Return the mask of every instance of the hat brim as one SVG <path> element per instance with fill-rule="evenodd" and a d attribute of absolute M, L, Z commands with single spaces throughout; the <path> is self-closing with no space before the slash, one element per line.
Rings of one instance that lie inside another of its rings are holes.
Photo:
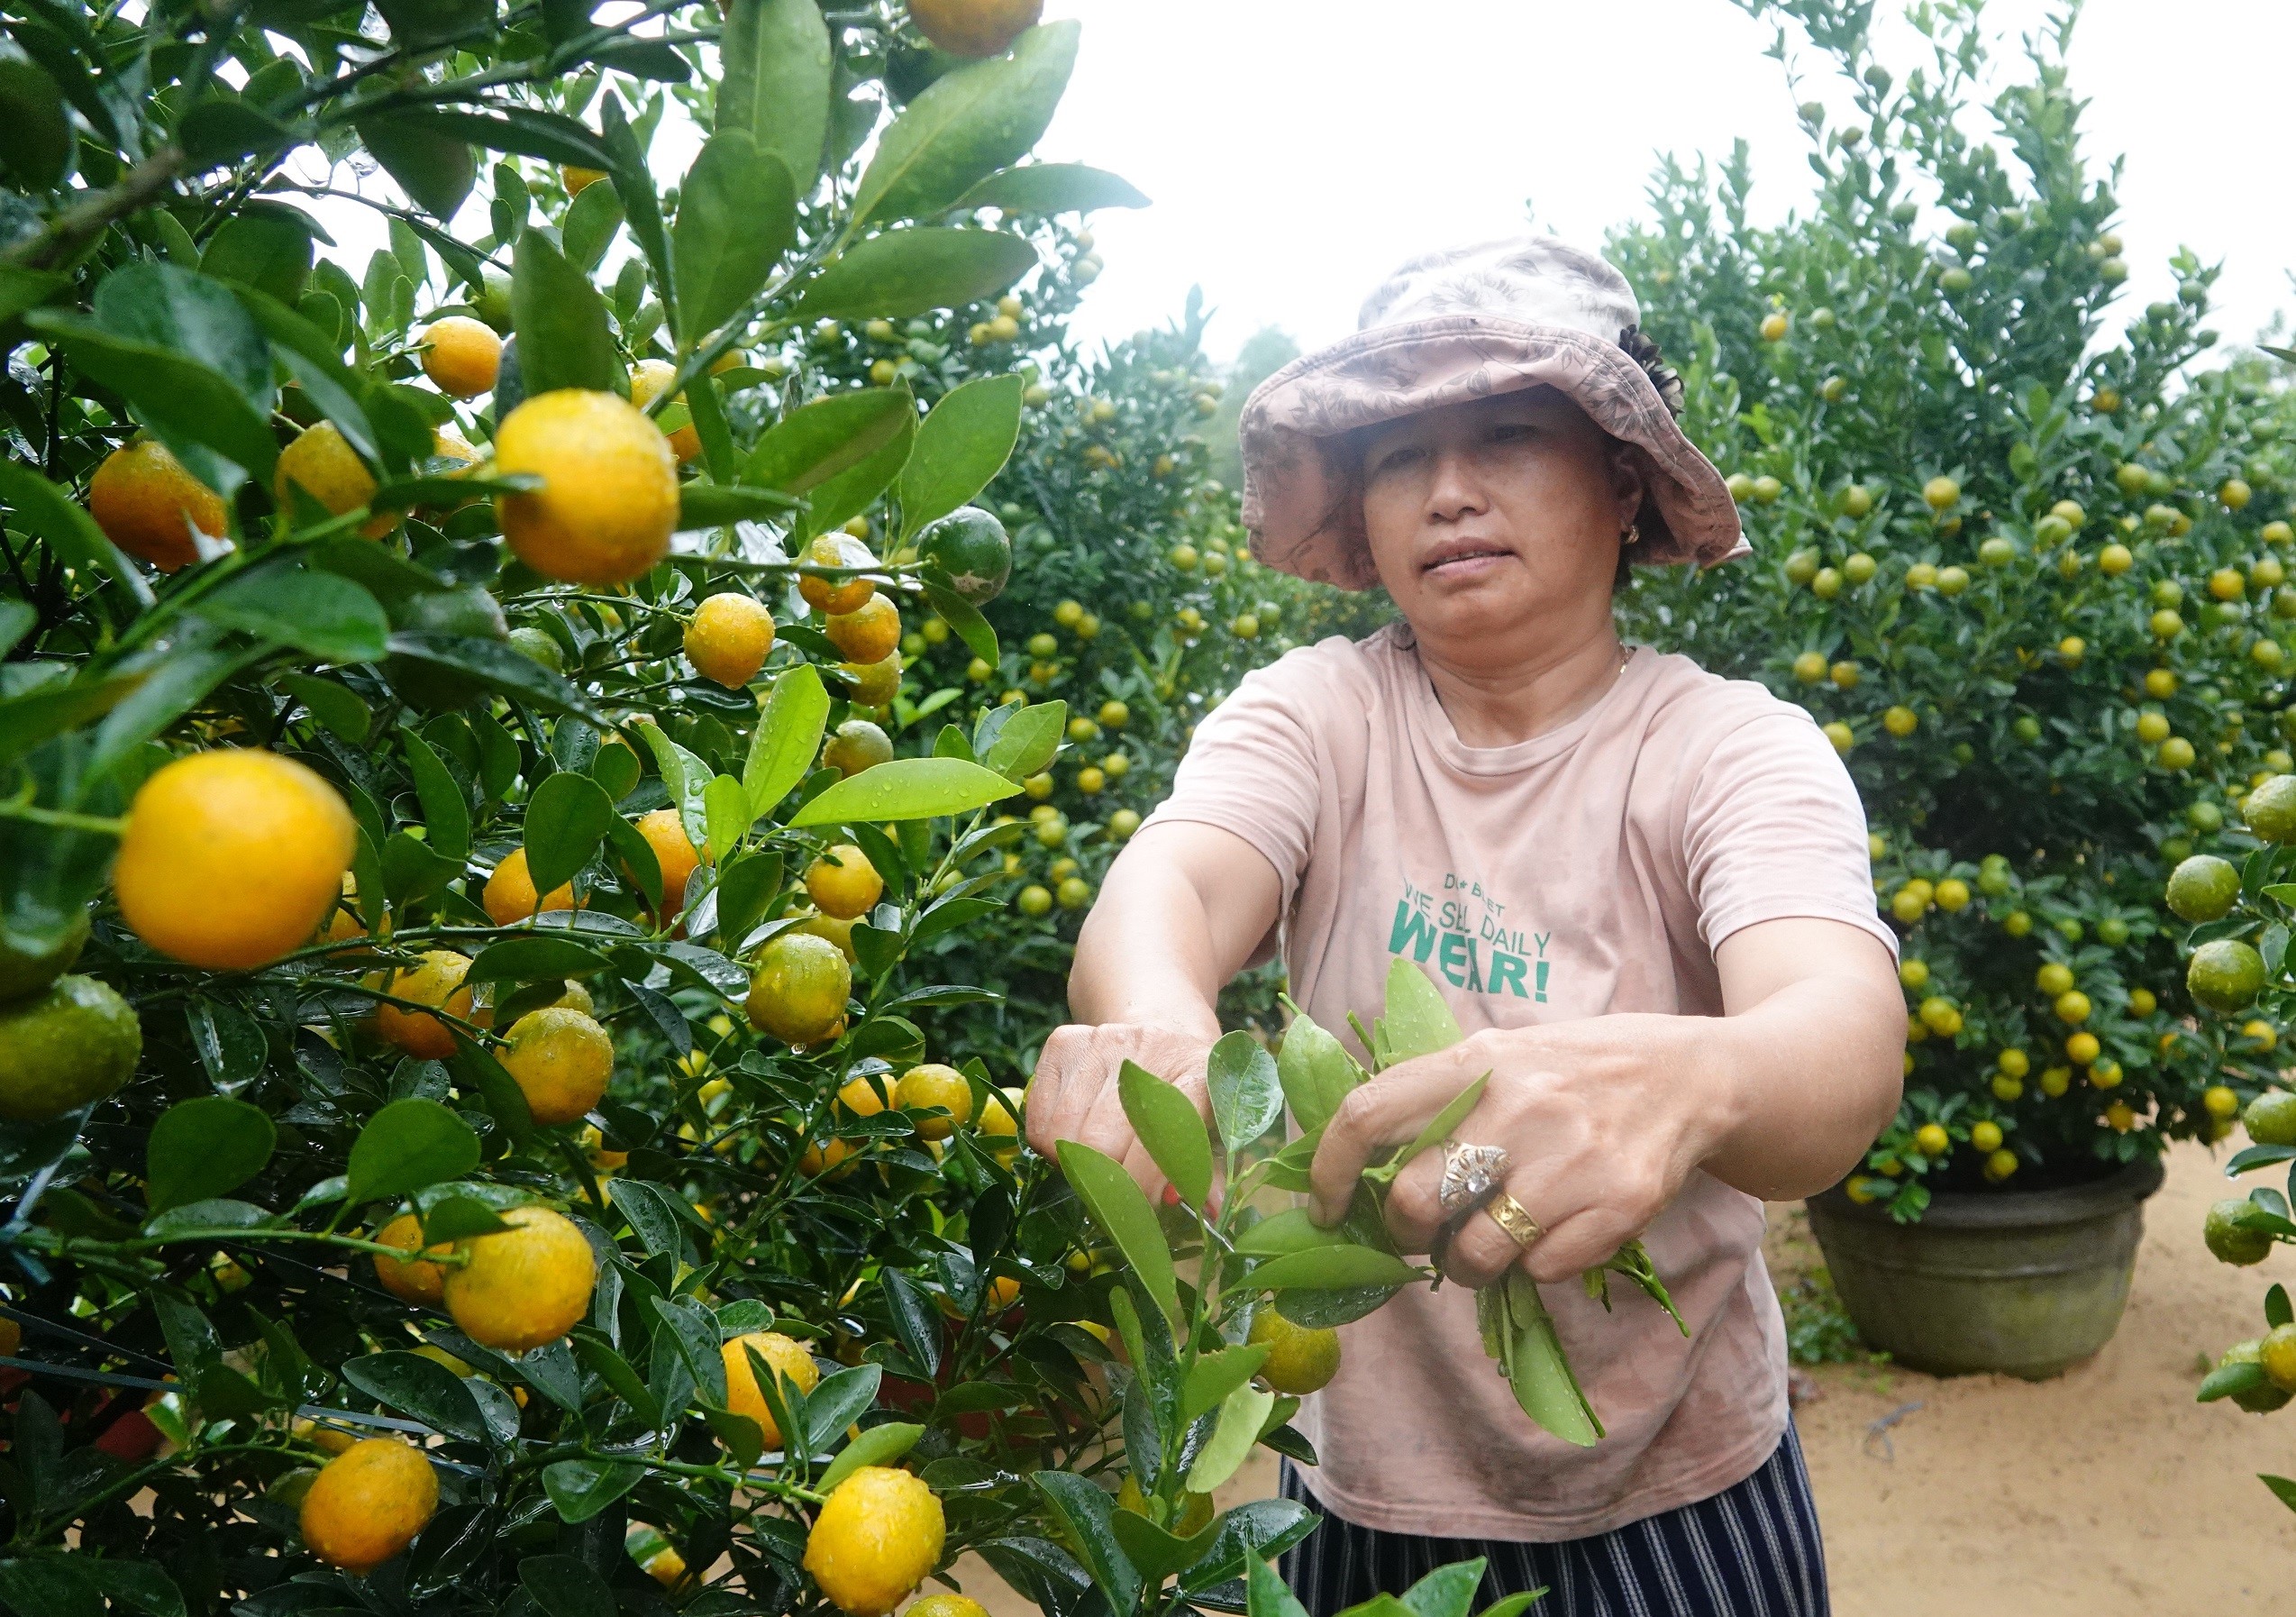
<path fill-rule="evenodd" d="M 1734 502 L 1719 472 L 1683 433 L 1643 369 L 1617 345 L 1569 327 L 1527 324 L 1463 314 L 1375 328 L 1292 361 L 1254 388 L 1240 416 L 1239 432 L 1244 478 L 1243 514 L 1255 557 L 1279 571 L 1354 590 L 1377 584 L 1352 480 L 1326 453 L 1326 442 L 1361 427 L 1523 388 L 1549 385 L 1567 395 L 1602 431 L 1641 452 L 1649 483 L 1634 562 L 1711 565 L 1749 553 Z"/>

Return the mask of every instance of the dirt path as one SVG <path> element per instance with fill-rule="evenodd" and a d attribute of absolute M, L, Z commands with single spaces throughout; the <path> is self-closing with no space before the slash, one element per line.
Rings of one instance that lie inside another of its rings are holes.
<path fill-rule="evenodd" d="M 2048 1384 L 1827 1366 L 1814 1372 L 1822 1392 L 1797 1415 L 1818 1495 L 1836 1609 L 1870 1617 L 1956 1611 L 2014 1612 L 2019 1617 L 2096 1617 L 2101 1613 L 2209 1614 L 2256 1609 L 2284 1597 L 2296 1540 L 2296 1518 L 2254 1479 L 2259 1471 L 2296 1474 L 2296 1421 L 2192 1402 L 2202 1357 L 2262 1329 L 2261 1295 L 2271 1279 L 2296 1284 L 2296 1257 L 2282 1250 L 2256 1269 L 2235 1270 L 2209 1258 L 2199 1236 L 2205 1209 L 2228 1184 L 2207 1149 L 2186 1145 L 2171 1153 L 2165 1186 L 2150 1202 L 2129 1307 L 2117 1338 L 2097 1357 Z M 1890 1444 L 1868 1443 L 1869 1423 L 1918 1402 L 1889 1431 Z M 1790 1238 L 1801 1224 L 1798 1209 L 1780 1233 Z"/>
<path fill-rule="evenodd" d="M 1797 1415 L 1820 1509 L 1836 1610 L 1848 1617 L 1931 1617 L 1939 1611 L 2013 1614 L 2017 1617 L 2215 1617 L 2284 1598 L 2296 1551 L 2296 1520 L 2255 1478 L 2260 1470 L 2296 1475 L 2296 1406 L 2273 1418 L 2192 1402 L 2202 1357 L 2261 1329 L 2261 1293 L 2274 1278 L 2296 1286 L 2296 1256 L 2281 1250 L 2258 1269 L 2233 1270 L 2209 1258 L 2200 1240 L 2202 1214 L 2228 1184 L 2208 1150 L 2187 1145 L 2171 1153 L 2165 1186 L 2149 1203 L 2129 1309 L 2117 1338 L 2093 1360 L 2043 1384 L 1997 1377 L 1935 1378 L 1902 1370 L 1839 1366 L 1813 1370 L 1818 1393 Z M 1799 1206 L 1772 1208 L 1772 1253 L 1785 1265 L 1816 1261 Z M 1027 1608 L 976 1565 L 959 1575 L 998 1617 L 1016 1617 Z M 1275 1466 L 1264 1453 L 1220 1494 L 1223 1505 L 1273 1492 Z M 1886 1444 L 1868 1438 L 1871 1424 L 1898 1411 Z"/>

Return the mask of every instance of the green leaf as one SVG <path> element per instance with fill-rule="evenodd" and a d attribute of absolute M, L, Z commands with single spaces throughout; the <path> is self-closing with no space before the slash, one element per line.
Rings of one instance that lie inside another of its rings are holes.
<path fill-rule="evenodd" d="M 1038 264 L 1034 247 L 1024 238 L 1004 232 L 938 226 L 916 226 L 880 234 L 858 242 L 831 262 L 805 288 L 794 314 L 797 319 L 903 317 L 965 306 L 1002 293 Z"/>
<path fill-rule="evenodd" d="M 705 790 L 704 799 L 707 857 L 713 864 L 721 863 L 743 839 L 756 818 L 750 809 L 748 798 L 742 782 L 731 776 L 718 775 L 710 780 Z"/>
<path fill-rule="evenodd" d="M 1247 1033 L 1238 1030 L 1224 1035 L 1211 1049 L 1207 1068 L 1211 1107 L 1224 1143 L 1230 1153 L 1239 1152 L 1281 1120 L 1285 1101 L 1273 1057 Z"/>
<path fill-rule="evenodd" d="M 553 1462 L 542 1470 L 543 1488 L 562 1521 L 576 1524 L 591 1519 L 633 1490 L 646 1476 L 644 1467 L 633 1462 L 578 1459 Z"/>
<path fill-rule="evenodd" d="M 761 152 L 779 158 L 801 191 L 810 192 L 821 169 L 830 116 L 834 78 L 831 31 L 814 0 L 731 0 L 719 41 L 723 76 L 716 93 L 716 132 L 748 131 Z"/>
<path fill-rule="evenodd" d="M 663 297 L 672 297 L 673 278 L 668 238 L 641 139 L 626 120 L 619 96 L 610 95 L 604 98 L 600 120 L 603 140 L 613 160 L 606 167 L 625 214 L 628 228 L 651 269 L 653 284 Z"/>
<path fill-rule="evenodd" d="M 567 770 L 546 777 L 530 799 L 524 831 L 530 878 L 537 892 L 547 893 L 567 882 L 593 858 L 616 816 L 612 802 L 595 781 Z"/>
<path fill-rule="evenodd" d="M 1564 1355 L 1552 1319 L 1529 1275 L 1517 1267 L 1499 1282 L 1478 1293 L 1478 1308 L 1487 1350 L 1498 1359 L 1521 1408 L 1546 1430 L 1577 1447 L 1590 1448 L 1603 1436 L 1603 1428 L 1579 1385 Z"/>
<path fill-rule="evenodd" d="M 1080 1142 L 1063 1140 L 1055 1148 L 1062 1171 L 1094 1220 L 1116 1245 L 1143 1287 L 1176 1329 L 1182 1321 L 1171 1254 L 1149 1201 L 1118 1162 Z"/>
<path fill-rule="evenodd" d="M 223 281 L 243 284 L 291 306 L 301 296 L 315 260 L 314 233 L 321 232 L 317 222 L 300 210 L 279 202 L 258 198 L 241 205 L 213 235 L 201 259 L 201 273 Z"/>
<path fill-rule="evenodd" d="M 1479 1558 L 1439 1567 L 1422 1577 L 1401 1594 L 1399 1602 L 1410 1617 L 1469 1617 L 1486 1563 Z"/>
<path fill-rule="evenodd" d="M 1211 1548 L 1225 1523 L 1214 1520 L 1189 1539 L 1181 1539 L 1142 1515 L 1119 1508 L 1110 1517 L 1110 1528 L 1126 1558 L 1143 1578 L 1156 1584 L 1194 1565 Z"/>
<path fill-rule="evenodd" d="M 776 155 L 762 153 L 748 131 L 723 130 L 706 143 L 683 181 L 671 241 L 677 273 L 677 311 L 680 336 L 688 347 L 743 313 L 766 285 L 774 266 L 794 238 L 797 200 L 790 173 Z"/>
<path fill-rule="evenodd" d="M 500 1218 L 495 1210 L 474 1195 L 445 1195 L 424 1206 L 421 1218 L 422 1243 L 426 1247 L 480 1235 L 501 1233 L 515 1228 Z"/>
<path fill-rule="evenodd" d="M 466 107 L 435 105 L 405 109 L 392 114 L 397 121 L 497 151 L 535 158 L 549 162 L 609 171 L 615 167 L 615 155 L 602 138 L 572 118 L 534 108 L 495 104 L 482 111 Z M 516 326 L 522 333 L 526 329 L 523 322 Z"/>
<path fill-rule="evenodd" d="M 481 950 L 466 973 L 464 982 L 474 987 L 488 982 L 540 982 L 591 975 L 609 969 L 606 957 L 569 938 L 538 934 L 504 938 Z"/>
<path fill-rule="evenodd" d="M 190 360 L 225 381 L 241 400 L 257 411 L 268 412 L 277 396 L 269 352 L 262 333 L 229 288 L 217 279 L 167 262 L 132 261 L 107 274 L 97 286 L 92 306 L 96 324 L 105 333 L 130 342 L 148 343 Z"/>
<path fill-rule="evenodd" d="M 1392 962 L 1387 982 L 1384 1010 L 1377 1027 L 1380 1066 L 1384 1067 L 1449 1047 L 1463 1037 L 1459 1025 L 1431 976 L 1408 958 L 1399 957 Z"/>
<path fill-rule="evenodd" d="M 424 119 L 418 113 L 411 116 L 388 112 L 360 118 L 353 126 L 363 146 L 419 207 L 441 221 L 451 221 L 475 187 L 478 159 L 470 143 Z"/>
<path fill-rule="evenodd" d="M 660 775 L 680 817 L 681 826 L 689 842 L 698 848 L 706 845 L 708 836 L 706 794 L 713 774 L 708 765 L 698 756 L 673 740 L 648 716 L 632 721 L 653 753 Z"/>
<path fill-rule="evenodd" d="M 925 597 L 973 653 L 994 666 L 1000 655 L 996 633 L 975 605 L 944 582 L 938 569 L 928 569 L 922 581 Z"/>
<path fill-rule="evenodd" d="M 914 534 L 928 523 L 963 506 L 989 483 L 1004 467 L 1016 443 L 1021 417 L 1024 383 L 1018 373 L 975 379 L 949 392 L 924 418 L 898 487 L 904 534 Z"/>
<path fill-rule="evenodd" d="M 61 348 L 74 365 L 98 382 L 127 397 L 140 420 L 168 445 L 195 475 L 228 498 L 249 475 L 268 484 L 279 449 L 268 421 L 268 403 L 259 410 L 223 374 L 205 362 L 154 343 L 123 337 L 71 311 L 49 308 L 32 311 L 24 319 Z"/>
<path fill-rule="evenodd" d="M 1324 1128 L 1346 1097 L 1364 1076 L 1338 1039 L 1302 1013 L 1296 1014 L 1285 1030 L 1276 1063 L 1284 1098 L 1303 1132 L 1312 1136 Z"/>
<path fill-rule="evenodd" d="M 1110 1496 L 1090 1480 L 1070 1472 L 1048 1469 L 1030 1473 L 1029 1479 L 1045 1497 L 1067 1539 L 1114 1612 L 1132 1612 L 1138 1603 L 1140 1579 L 1114 1535 L 1113 1520 L 1116 1508 Z"/>
<path fill-rule="evenodd" d="M 853 206 L 854 225 L 877 218 L 922 217 L 941 211 L 989 175 L 1016 162 L 1034 148 L 1052 119 L 1073 68 L 1080 33 L 1078 23 L 1065 22 L 1031 28 L 1021 34 L 1008 55 L 956 68 L 916 96 L 881 139 L 856 191 Z"/>
<path fill-rule="evenodd" d="M 758 1421 L 749 1417 L 704 1404 L 703 1411 L 705 1419 L 727 1451 L 743 1466 L 754 1466 L 764 1453 L 763 1430 Z"/>
<path fill-rule="evenodd" d="M 1189 1207 L 1203 1208 L 1209 1196 L 1213 1169 L 1211 1151 L 1205 1127 L 1192 1101 L 1174 1085 L 1126 1059 L 1119 1067 L 1119 1097 L 1125 1115 L 1152 1158 Z"/>
<path fill-rule="evenodd" d="M 376 9 L 381 14 L 395 45 L 415 50 L 442 44 L 463 43 L 478 49 L 478 41 L 461 37 L 474 33 L 490 38 L 497 20 L 493 0 L 378 0 Z"/>
<path fill-rule="evenodd" d="M 547 711 L 573 713 L 603 726 L 613 722 L 575 686 L 505 642 L 489 638 L 425 631 L 397 630 L 390 635 L 387 648 L 392 658 L 402 657 L 473 676 L 515 699 L 531 702 Z"/>
<path fill-rule="evenodd" d="M 1191 1367 L 1181 1390 L 1181 1420 L 1188 1423 L 1221 1404 L 1236 1389 L 1251 1380 L 1272 1349 L 1271 1345 L 1263 1343 L 1227 1348 L 1198 1357 Z"/>
<path fill-rule="evenodd" d="M 1192 1493 L 1208 1494 L 1232 1477 L 1250 1454 L 1275 1402 L 1274 1393 L 1245 1384 L 1235 1389 L 1223 1401 L 1214 1433 L 1196 1457 L 1188 1475 L 1186 1486 Z"/>
<path fill-rule="evenodd" d="M 522 233 L 514 252 L 511 299 L 521 379 L 526 397 L 566 388 L 626 393 L 626 379 L 612 331 L 606 305 L 586 275 L 571 264 L 540 230 Z"/>
<path fill-rule="evenodd" d="M 1069 211 L 1088 212 L 1103 207 L 1141 208 L 1150 206 L 1150 199 L 1117 175 L 1098 169 L 1074 163 L 1040 163 L 1003 169 L 977 184 L 954 204 L 954 211 L 966 212 L 990 206 L 1015 215 L 1048 216 Z"/>
<path fill-rule="evenodd" d="M 486 1443 L 489 1435 L 478 1403 L 459 1376 L 433 1358 L 409 1351 L 387 1351 L 352 1359 L 341 1366 L 342 1377 L 357 1390 L 440 1433 L 474 1442 Z"/>
<path fill-rule="evenodd" d="M 0 61 L 0 160 L 28 190 L 45 190 L 57 185 L 70 170 L 77 142 L 61 92 L 52 79 L 32 61 L 20 59 Z"/>
<path fill-rule="evenodd" d="M 813 1485 L 815 1491 L 825 1494 L 861 1466 L 888 1465 L 908 1452 L 925 1434 L 925 1427 L 914 1423 L 894 1422 L 865 1429 L 845 1447 Z"/>
<path fill-rule="evenodd" d="M 797 531 L 799 537 L 825 532 L 866 509 L 890 486 L 904 468 L 914 444 L 916 419 L 913 413 L 904 416 L 891 439 L 852 468 L 818 483 L 808 495 L 809 507 Z"/>
<path fill-rule="evenodd" d="M 1519 1592 L 1492 1603 L 1479 1617 L 1520 1617 L 1545 1594 L 1545 1589 L 1542 1588 Z"/>
<path fill-rule="evenodd" d="M 1025 706 L 1006 721 L 988 747 L 984 766 L 1017 782 L 1045 769 L 1057 754 L 1067 723 L 1067 706 L 1062 699 Z"/>
<path fill-rule="evenodd" d="M 658 1428 L 663 1419 L 659 1403 L 628 1363 L 604 1340 L 579 1332 L 570 1337 L 573 1351 L 581 1363 L 597 1375 L 651 1428 Z"/>
<path fill-rule="evenodd" d="M 586 1562 L 574 1555 L 554 1553 L 527 1556 L 517 1563 L 521 1590 L 545 1617 L 615 1617 L 618 1603 L 605 1579 Z"/>
<path fill-rule="evenodd" d="M 1422 1153 L 1449 1137 L 1479 1103 L 1490 1076 L 1486 1073 L 1471 1083 L 1425 1126 L 1417 1137 L 1395 1156 L 1373 1173 L 1388 1178 Z"/>
<path fill-rule="evenodd" d="M 293 142 L 293 134 L 277 120 L 237 96 L 211 95 L 189 106 L 178 122 L 176 134 L 190 169 L 199 170 L 231 163 L 260 152 L 275 152 Z"/>
<path fill-rule="evenodd" d="M 106 572 L 139 608 L 149 608 L 155 596 L 133 562 L 114 545 L 81 504 L 38 473 L 10 456 L 0 456 L 0 498 L 14 510 L 18 526 L 48 542 L 59 560 L 88 573 Z"/>
<path fill-rule="evenodd" d="M 1249 1272 L 1245 1284 L 1271 1291 L 1295 1289 L 1337 1290 L 1405 1284 L 1423 1277 L 1420 1272 L 1401 1258 L 1371 1247 L 1335 1245 L 1293 1252 L 1262 1263 Z"/>
<path fill-rule="evenodd" d="M 1256 1552 L 1247 1556 L 1247 1617 L 1307 1617 L 1305 1609 L 1284 1583 L 1271 1564 Z"/>
<path fill-rule="evenodd" d="M 11 320 L 52 297 L 70 285 L 70 276 L 59 272 L 33 270 L 18 266 L 0 264 L 0 321 Z"/>
<path fill-rule="evenodd" d="M 237 296 L 273 343 L 275 356 L 303 390 L 360 454 L 393 468 L 431 455 L 432 439 L 428 423 L 418 418 L 410 421 L 411 411 L 393 408 L 394 396 L 379 394 L 365 377 L 351 370 L 341 358 L 341 343 L 296 309 L 257 288 L 241 288 Z M 381 432 L 368 412 L 369 403 L 376 404 Z"/>
<path fill-rule="evenodd" d="M 153 1123 L 147 1145 L 147 1201 L 153 1212 L 223 1196 L 260 1173 L 272 1155 L 277 1132 L 269 1116 L 257 1106 L 219 1096 L 203 1096 L 175 1104 Z"/>
<path fill-rule="evenodd" d="M 2296 1481 L 2269 1474 L 2259 1474 L 2259 1478 L 2283 1505 L 2292 1511 L 2296 1511 Z M 2296 353 L 2280 350 L 2269 350 L 2279 357 L 2296 361 Z"/>
<path fill-rule="evenodd" d="M 798 407 L 761 435 L 744 467 L 743 482 L 799 496 L 861 465 L 916 428 L 915 401 L 906 388 L 857 389 Z"/>
<path fill-rule="evenodd" d="M 595 271 L 624 221 L 624 211 L 619 194 L 611 184 L 592 184 L 582 190 L 568 206 L 561 227 L 562 249 L 569 262 L 587 275 Z"/>
<path fill-rule="evenodd" d="M 41 1617 L 103 1617 L 105 1603 L 90 1568 L 93 1558 L 77 1555 L 16 1558 L 0 1561 L 0 1596 L 13 1612 L 39 1613 Z"/>
<path fill-rule="evenodd" d="M 779 891 L 784 865 L 782 855 L 775 850 L 749 853 L 723 866 L 715 893 L 716 929 L 722 944 L 731 953 L 763 917 L 768 901 Z"/>
<path fill-rule="evenodd" d="M 299 673 L 284 673 L 274 677 L 274 683 L 297 699 L 314 720 L 337 737 L 355 746 L 364 742 L 371 728 L 372 714 L 365 701 L 345 686 L 333 680 Z"/>
<path fill-rule="evenodd" d="M 1262 1219 L 1235 1238 L 1234 1249 L 1242 1256 L 1271 1257 L 1301 1251 L 1353 1244 L 1344 1224 L 1326 1227 L 1316 1225 L 1306 1209 L 1288 1208 Z"/>
<path fill-rule="evenodd" d="M 743 767 L 743 784 L 752 820 L 768 815 L 808 772 L 822 744 L 831 703 L 816 669 L 810 663 L 800 663 L 778 675 L 763 702 Z"/>
<path fill-rule="evenodd" d="M 736 522 L 780 516 L 801 504 L 797 498 L 774 489 L 693 481 L 680 484 L 678 531 L 686 532 L 727 525 Z"/>
<path fill-rule="evenodd" d="M 2218 1401 L 2235 1394 L 2262 1388 L 2267 1384 L 2261 1363 L 2249 1361 L 2218 1366 L 2204 1378 L 2196 1394 L 2196 1401 L 2204 1402 Z"/>
<path fill-rule="evenodd" d="M 354 1140 L 348 1158 L 345 1200 L 351 1204 L 404 1195 L 433 1183 L 462 1177 L 480 1160 L 478 1138 L 467 1122 L 442 1102 L 420 1097 L 408 1097 L 390 1102 L 376 1113 Z"/>
<path fill-rule="evenodd" d="M 390 626 L 383 608 L 369 592 L 340 574 L 271 567 L 247 571 L 201 600 L 195 610 L 209 621 L 304 651 L 321 662 L 339 663 L 371 662 L 385 656 Z"/>
<path fill-rule="evenodd" d="M 78 1559 L 81 1570 L 105 1590 L 116 1612 L 139 1612 L 149 1617 L 186 1617 L 187 1608 L 179 1589 L 158 1565 L 114 1558 L 82 1557 Z"/>
<path fill-rule="evenodd" d="M 833 785 L 804 806 L 789 822 L 792 827 L 936 818 L 963 813 L 1007 799 L 1019 790 L 1017 784 L 998 772 L 957 759 L 926 757 L 893 759 Z"/>

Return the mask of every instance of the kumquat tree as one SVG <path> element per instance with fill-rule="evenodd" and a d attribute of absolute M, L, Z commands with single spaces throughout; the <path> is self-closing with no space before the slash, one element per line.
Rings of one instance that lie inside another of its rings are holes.
<path fill-rule="evenodd" d="M 1312 1523 L 1284 1500 L 1215 1512 L 1208 1494 L 1259 1443 L 1312 1458 L 1285 1418 L 1336 1358 L 1327 1329 L 1282 1319 L 1268 1300 L 1393 1289 L 1417 1273 L 1379 1246 L 1262 1226 L 1247 1199 L 1169 1208 L 1022 1146 L 1014 1042 L 965 1037 L 993 991 L 942 973 L 953 942 L 1044 915 L 1006 860 L 1036 825 L 999 811 L 1076 764 L 1066 659 L 1030 647 L 1025 679 L 988 617 L 1014 563 L 1006 524 L 1066 525 L 1073 491 L 1032 472 L 1068 428 L 1034 428 L 1015 468 L 1039 486 L 1033 508 L 989 495 L 1032 416 L 1106 425 L 1098 399 L 1061 395 L 1060 296 L 1098 267 L 1073 215 L 1143 198 L 1098 169 L 1025 161 L 1064 89 L 1079 34 L 1023 4 L 651 5 L 609 26 L 555 2 L 75 8 L 38 0 L 4 17 L 0 548 L 0 1334 L 9 1401 L 0 1604 L 17 1613 L 890 1612 L 968 1551 L 1056 1613 L 1298 1609 L 1267 1563 Z M 1282 1112 L 1271 1057 L 1239 1035 L 1217 1123 L 1236 1174 L 1297 1172 L 1255 1142 Z M 1473 1563 L 1413 1592 L 1421 1617 L 1466 1617 Z M 969 660 L 945 698 L 902 677 L 919 645 Z M 1177 479 L 1170 510 L 1218 537 L 1225 493 Z M 328 224 L 372 215 L 385 240 L 354 279 Z M 1172 632 L 1158 625 L 1149 700 L 1182 690 Z M 1176 1090 L 1130 1080 L 1171 1138 Z M 979 1617 L 962 1593 L 935 1593 L 920 1617 Z"/>
<path fill-rule="evenodd" d="M 2263 782 L 2291 769 L 2289 455 L 2285 399 L 2255 358 L 2197 373 L 2215 270 L 2180 253 L 2174 297 L 2127 310 L 2113 178 L 2087 161 L 2065 61 L 2077 7 L 2036 37 L 2019 78 L 1975 108 L 1988 53 L 1975 7 L 1915 8 L 1928 59 L 1899 76 L 1873 52 L 1870 8 L 1799 0 L 1740 0 L 1815 49 L 1829 76 L 1797 84 L 1820 184 L 1812 212 L 1771 230 L 1747 223 L 1745 149 L 1716 173 L 1665 166 L 1653 187 L 1654 220 L 1614 237 L 1616 258 L 1645 297 L 1645 325 L 1680 362 L 1693 437 L 1717 449 L 1756 556 L 1706 575 L 1639 576 L 1620 604 L 1633 632 L 1803 704 L 1843 753 L 1871 822 L 1876 902 L 1900 928 L 1909 1042 L 1905 1105 L 1846 1192 L 1913 1220 L 1939 1187 L 1978 1193 L 2073 1183 L 2158 1156 L 2170 1138 L 2221 1138 L 2246 1100 L 2271 1083 L 2279 1023 L 2261 1015 L 2196 1035 L 2191 1016 L 2217 1003 L 2182 967 L 2172 871 L 2192 854 L 2243 857 Z"/>

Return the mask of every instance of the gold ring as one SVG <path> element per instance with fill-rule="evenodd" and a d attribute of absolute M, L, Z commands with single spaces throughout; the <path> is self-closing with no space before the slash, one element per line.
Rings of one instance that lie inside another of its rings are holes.
<path fill-rule="evenodd" d="M 1482 1210 L 1520 1247 L 1526 1249 L 1544 1237 L 1544 1230 L 1511 1195 L 1502 1191 L 1483 1205 Z"/>

